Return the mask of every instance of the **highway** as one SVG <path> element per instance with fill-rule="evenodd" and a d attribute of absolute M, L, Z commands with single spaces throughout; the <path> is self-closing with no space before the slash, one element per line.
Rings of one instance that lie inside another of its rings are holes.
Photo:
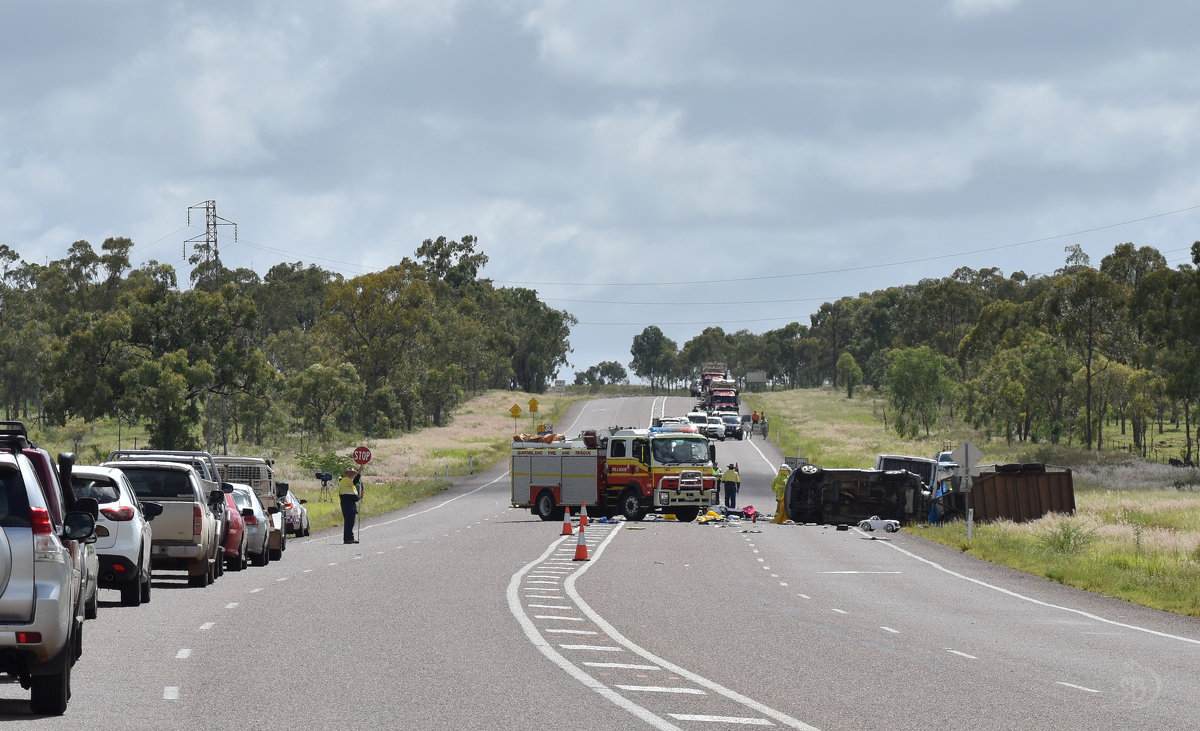
<path fill-rule="evenodd" d="M 282 561 L 225 575 L 208 589 L 188 588 L 182 573 L 155 580 L 152 602 L 135 609 L 117 606 L 118 593 L 103 591 L 99 618 L 86 623 L 83 657 L 74 669 L 72 700 L 63 718 L 31 717 L 26 692 L 14 684 L 0 685 L 0 720 L 20 719 L 31 728 L 322 728 L 438 729 L 1013 728 L 1194 728 L 1200 715 L 1200 622 L 1063 587 L 900 533 L 876 536 L 829 527 L 756 524 L 592 523 L 585 532 L 591 561 L 573 562 L 577 536 L 560 537 L 560 526 L 511 507 L 505 464 L 402 511 L 367 520 L 359 545 L 342 545 L 340 528 L 289 542 Z M 690 399 L 620 398 L 581 403 L 555 426 L 569 434 L 588 426 L 648 425 L 652 414 L 683 414 Z M 718 442 L 718 460 L 740 464 L 743 483 L 739 504 L 774 511 L 769 483 L 782 457 L 768 441 Z"/>

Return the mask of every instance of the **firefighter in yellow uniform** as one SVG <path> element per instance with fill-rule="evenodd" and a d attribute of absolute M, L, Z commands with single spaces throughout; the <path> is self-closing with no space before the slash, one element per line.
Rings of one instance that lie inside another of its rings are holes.
<path fill-rule="evenodd" d="M 346 468 L 338 481 L 339 494 L 344 523 L 344 544 L 351 544 L 360 542 L 354 537 L 354 526 L 358 508 L 358 502 L 362 496 L 361 478 L 360 473 L 351 468 Z"/>
<path fill-rule="evenodd" d="M 785 463 L 780 465 L 778 473 L 771 483 L 771 487 L 777 498 L 777 506 L 775 515 L 771 522 L 775 524 L 783 524 L 787 519 L 785 508 L 785 495 L 786 485 L 792 469 Z"/>

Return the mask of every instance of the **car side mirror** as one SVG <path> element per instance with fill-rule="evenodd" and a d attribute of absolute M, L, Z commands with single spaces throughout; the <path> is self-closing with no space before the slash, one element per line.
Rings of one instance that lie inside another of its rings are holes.
<path fill-rule="evenodd" d="M 221 490 L 210 490 L 208 497 L 209 503 L 215 507 L 223 506 L 225 502 L 224 492 Z"/>
<path fill-rule="evenodd" d="M 299 502 L 301 504 L 306 504 L 308 500 L 304 499 L 300 499 Z"/>
<path fill-rule="evenodd" d="M 221 491 L 224 493 L 229 494 L 233 492 L 234 488 L 232 484 L 227 482 L 221 482 Z"/>
<path fill-rule="evenodd" d="M 162 514 L 163 510 L 162 504 L 153 502 L 140 503 L 140 507 L 145 518 L 149 521 Z"/>
<path fill-rule="evenodd" d="M 94 498 L 83 497 L 75 499 L 74 511 L 87 513 L 92 516 L 94 522 L 99 518 L 99 502 Z"/>
<path fill-rule="evenodd" d="M 95 519 L 90 513 L 78 511 L 72 511 L 65 514 L 62 535 L 67 540 L 81 541 L 93 536 L 96 524 Z"/>
<path fill-rule="evenodd" d="M 274 515 L 274 514 L 278 514 L 280 512 L 280 508 L 277 506 L 271 506 L 269 507 L 268 508 L 268 513 Z"/>

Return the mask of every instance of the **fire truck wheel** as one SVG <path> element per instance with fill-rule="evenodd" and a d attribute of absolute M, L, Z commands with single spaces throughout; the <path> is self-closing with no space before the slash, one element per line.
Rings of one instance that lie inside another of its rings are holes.
<path fill-rule="evenodd" d="M 645 516 L 647 511 L 640 506 L 640 494 L 636 488 L 630 487 L 623 492 L 621 498 L 621 511 L 627 521 L 641 521 Z"/>
<path fill-rule="evenodd" d="M 536 515 L 543 521 L 562 520 L 564 516 L 560 508 L 556 511 L 555 501 L 551 492 L 547 490 L 543 490 L 536 498 L 534 509 Z M 555 517 L 556 512 L 559 514 Z"/>
<path fill-rule="evenodd" d="M 681 507 L 673 509 L 677 521 L 687 523 L 694 521 L 697 517 L 699 513 L 699 507 Z"/>

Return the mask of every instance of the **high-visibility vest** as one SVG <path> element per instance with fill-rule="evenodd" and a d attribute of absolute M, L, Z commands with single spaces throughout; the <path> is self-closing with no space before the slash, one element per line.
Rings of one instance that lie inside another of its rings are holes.
<path fill-rule="evenodd" d="M 740 477 L 737 471 L 733 469 L 727 469 L 721 476 L 722 482 L 727 482 L 740 483 Z"/>
<path fill-rule="evenodd" d="M 343 475 L 338 480 L 339 493 L 342 495 L 358 495 L 358 489 L 354 482 L 353 478 L 349 478 Z"/>

